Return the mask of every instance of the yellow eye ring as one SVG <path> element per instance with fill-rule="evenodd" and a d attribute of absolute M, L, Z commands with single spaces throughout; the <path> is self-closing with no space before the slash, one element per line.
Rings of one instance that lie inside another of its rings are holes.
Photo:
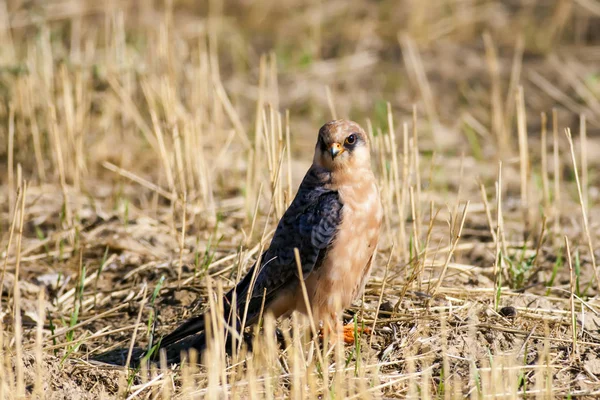
<path fill-rule="evenodd" d="M 350 134 L 345 140 L 345 144 L 350 145 L 354 145 L 356 143 L 357 139 L 356 134 Z"/>

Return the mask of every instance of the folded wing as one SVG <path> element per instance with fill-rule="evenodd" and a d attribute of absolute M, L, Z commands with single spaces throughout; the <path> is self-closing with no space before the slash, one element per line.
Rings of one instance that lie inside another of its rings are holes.
<path fill-rule="evenodd" d="M 262 254 L 258 271 L 256 263 L 236 286 L 226 294 L 224 301 L 224 316 L 227 320 L 234 319 L 236 329 L 240 329 L 244 311 L 247 307 L 246 326 L 252 325 L 259 317 L 264 298 L 266 309 L 282 290 L 294 289 L 299 283 L 294 248 L 298 248 L 303 275 L 305 280 L 314 270 L 318 269 L 329 247 L 334 240 L 342 218 L 342 206 L 338 193 L 327 188 L 330 178 L 330 174 L 314 165 L 308 172 L 300 186 L 297 195 L 281 219 L 268 249 Z M 170 334 L 164 337 L 161 342 L 161 347 L 166 347 L 186 337 L 204 330 L 205 316 L 201 315 L 187 321 Z M 234 297 L 236 314 L 232 316 Z M 229 321 L 232 326 L 234 321 Z"/>

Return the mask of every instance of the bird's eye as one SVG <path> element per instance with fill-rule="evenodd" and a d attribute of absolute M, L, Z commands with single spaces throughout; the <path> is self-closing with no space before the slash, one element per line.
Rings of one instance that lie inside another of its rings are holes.
<path fill-rule="evenodd" d="M 356 143 L 357 139 L 357 138 L 356 134 L 350 134 L 345 140 L 345 144 L 350 145 L 354 145 Z"/>

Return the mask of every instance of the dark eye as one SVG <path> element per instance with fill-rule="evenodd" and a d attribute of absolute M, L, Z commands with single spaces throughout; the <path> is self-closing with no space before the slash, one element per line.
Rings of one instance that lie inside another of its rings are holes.
<path fill-rule="evenodd" d="M 357 139 L 357 138 L 356 134 L 350 134 L 345 140 L 345 144 L 350 145 L 354 145 L 356 143 Z"/>

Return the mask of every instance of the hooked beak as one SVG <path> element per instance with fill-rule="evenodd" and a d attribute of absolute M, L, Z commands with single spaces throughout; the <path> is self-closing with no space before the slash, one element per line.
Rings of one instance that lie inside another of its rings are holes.
<path fill-rule="evenodd" d="M 336 159 L 334 158 L 345 151 L 345 150 L 338 142 L 334 143 L 330 146 L 329 151 L 331 155 L 332 159 Z"/>

